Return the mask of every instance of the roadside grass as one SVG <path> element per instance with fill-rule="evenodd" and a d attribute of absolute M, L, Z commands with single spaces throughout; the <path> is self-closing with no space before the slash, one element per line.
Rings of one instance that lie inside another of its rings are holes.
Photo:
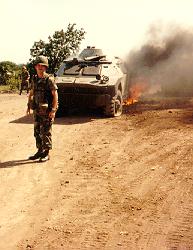
<path fill-rule="evenodd" d="M 18 91 L 18 89 L 15 85 L 14 87 L 11 83 L 11 85 L 0 85 L 0 93 L 6 93 L 10 92 L 13 93 Z"/>

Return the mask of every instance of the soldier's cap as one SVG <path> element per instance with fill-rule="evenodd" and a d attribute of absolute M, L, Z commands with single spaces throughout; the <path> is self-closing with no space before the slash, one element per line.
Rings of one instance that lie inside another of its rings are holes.
<path fill-rule="evenodd" d="M 27 69 L 25 65 L 24 66 L 23 64 L 22 69 Z"/>
<path fill-rule="evenodd" d="M 34 65 L 41 64 L 39 65 L 43 65 L 47 67 L 50 65 L 48 65 L 48 61 L 47 57 L 46 57 L 42 55 L 41 55 L 37 57 L 34 63 Z"/>

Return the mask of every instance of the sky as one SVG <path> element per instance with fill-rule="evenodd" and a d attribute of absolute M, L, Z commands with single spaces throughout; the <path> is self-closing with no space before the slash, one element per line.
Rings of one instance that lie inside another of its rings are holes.
<path fill-rule="evenodd" d="M 96 1 L 88 0 L 0 0 L 0 61 L 11 61 L 18 64 L 23 63 L 27 63 L 30 57 L 30 50 L 35 42 L 41 40 L 47 41 L 48 36 L 52 36 L 55 31 L 66 30 L 69 23 L 71 24 L 75 23 L 78 29 L 83 28 L 86 32 L 85 39 L 82 41 L 80 49 L 90 45 L 98 48 L 102 48 L 106 54 L 123 57 L 127 55 L 131 50 L 140 46 L 146 38 L 147 32 L 151 25 L 159 22 L 169 26 L 173 23 L 193 29 L 193 0 L 94 0 Z"/>

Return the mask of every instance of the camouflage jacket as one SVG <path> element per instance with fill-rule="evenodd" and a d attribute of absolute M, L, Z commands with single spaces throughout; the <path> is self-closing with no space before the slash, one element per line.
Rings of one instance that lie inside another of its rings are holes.
<path fill-rule="evenodd" d="M 27 71 L 22 71 L 21 76 L 22 83 L 23 82 L 25 82 L 29 80 L 30 75 L 28 71 L 26 70 Z"/>
<path fill-rule="evenodd" d="M 31 88 L 33 91 L 33 103 L 34 109 L 38 111 L 38 109 L 42 106 L 47 106 L 49 111 L 50 109 L 51 111 L 53 98 L 52 94 L 52 90 L 57 90 L 57 86 L 55 83 L 54 77 L 46 73 L 44 77 L 45 78 L 38 78 L 38 76 L 36 74 L 32 79 L 32 83 Z"/>

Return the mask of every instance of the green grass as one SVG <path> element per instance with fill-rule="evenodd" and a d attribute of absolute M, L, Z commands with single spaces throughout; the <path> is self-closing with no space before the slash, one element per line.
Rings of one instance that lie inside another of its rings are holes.
<path fill-rule="evenodd" d="M 11 85 L 0 85 L 0 92 L 16 92 L 17 90 L 18 89 L 13 89 L 13 86 Z"/>

